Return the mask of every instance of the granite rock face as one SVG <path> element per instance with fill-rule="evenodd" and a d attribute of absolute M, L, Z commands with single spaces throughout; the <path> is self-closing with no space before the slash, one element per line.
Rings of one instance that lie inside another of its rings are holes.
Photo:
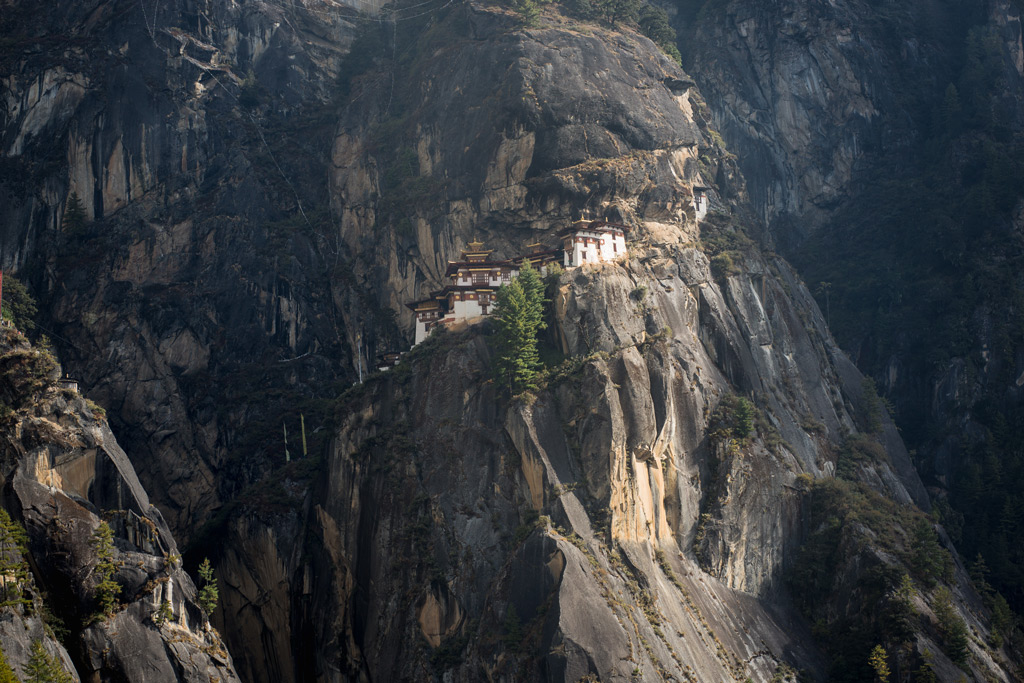
<path fill-rule="evenodd" d="M 341 398 L 341 421 L 329 453 L 312 480 L 292 466 L 276 480 L 278 507 L 253 504 L 228 525 L 228 552 L 219 566 L 238 594 L 228 598 L 224 620 L 259 624 L 257 631 L 232 636 L 231 649 L 240 653 L 254 637 L 282 649 L 261 659 L 249 648 L 244 671 L 255 680 L 421 680 L 442 672 L 447 680 L 664 680 L 769 680 L 786 666 L 805 670 L 812 680 L 826 679 L 826 663 L 788 597 L 784 576 L 797 554 L 807 516 L 806 482 L 835 473 L 842 432 L 857 429 L 860 376 L 829 339 L 811 298 L 783 264 L 752 256 L 743 273 L 716 284 L 703 254 L 687 244 L 684 224 L 676 242 L 631 243 L 644 257 L 567 272 L 559 282 L 553 331 L 578 358 L 527 400 L 511 402 L 492 378 L 487 324 L 442 334 L 418 347 L 399 367 L 377 375 Z M 888 460 L 865 464 L 855 478 L 908 509 L 925 496 L 890 423 L 880 438 L 889 443 Z M 756 396 L 767 421 L 741 447 L 715 441 L 712 422 L 718 403 L 737 390 Z M 903 567 L 900 560 L 865 547 L 847 547 L 837 568 L 836 611 L 857 613 L 857 582 L 873 566 Z M 942 655 L 938 637 L 922 625 L 917 647 L 934 652 L 941 680 L 956 680 L 959 670 Z M 974 675 L 1013 680 L 1004 663 L 979 650 Z M 980 607 L 962 570 L 955 584 L 962 604 Z M 989 627 L 962 608 L 979 633 Z M 648 292 L 642 300 L 630 295 L 642 287 Z"/>
<path fill-rule="evenodd" d="M 136 676 L 130 652 L 169 644 L 148 666 L 178 680 L 235 676 L 214 632 L 205 629 L 188 577 L 159 557 L 174 552 L 169 529 L 215 557 L 223 598 L 215 620 L 245 681 L 501 680 L 769 680 L 789 665 L 824 679 L 827 663 L 787 594 L 785 576 L 805 535 L 806 486 L 834 475 L 844 437 L 863 428 L 861 376 L 833 342 L 810 295 L 781 258 L 761 252 L 745 235 L 757 227 L 738 159 L 726 153 L 708 126 L 712 115 L 690 78 L 643 36 L 553 19 L 526 30 L 503 7 L 462 3 L 364 25 L 347 58 L 356 15 L 317 3 L 201 5 L 179 1 L 137 21 L 146 4 L 123 10 L 105 2 L 55 18 L 40 35 L 25 32 L 4 60 L 3 191 L 10 196 L 2 264 L 21 266 L 43 295 L 70 365 L 110 414 L 156 507 L 150 503 L 107 431 L 87 420 L 62 461 L 11 437 L 10 493 L 47 563 L 41 581 L 60 588 L 81 617 L 89 592 L 65 577 L 93 559 L 84 545 L 101 509 L 125 510 L 118 546 L 129 605 L 108 622 L 81 628 L 75 663 L 84 674 Z M 554 246 L 558 229 L 584 211 L 631 225 L 628 259 L 564 273 L 553 288 L 549 343 L 569 359 L 532 397 L 513 402 L 493 379 L 487 323 L 451 331 L 417 348 L 400 366 L 323 403 L 368 369 L 373 354 L 406 345 L 412 319 L 403 304 L 440 286 L 446 265 L 475 237 L 506 258 L 539 241 Z M 903 508 L 928 500 L 893 426 L 883 419 L 880 457 L 854 466 L 853 478 Z M 754 435 L 733 440 L 720 435 L 720 407 L 739 396 L 759 408 Z M 854 606 L 862 556 L 850 551 L 837 583 L 837 610 Z M 293 419 L 302 414 L 321 445 L 298 459 Z M 89 222 L 58 228 L 71 191 L 83 198 Z M 711 187 L 712 215 L 697 225 L 693 187 Z M 45 49 L 46 36 L 65 29 L 79 37 L 63 53 Z M 73 540 L 48 532 L 53 513 L 75 525 Z M 165 597 L 174 604 L 174 625 L 150 617 Z M 974 671 L 1008 681 L 1000 662 L 985 660 Z M 278 445 L 282 419 L 292 435 L 290 463 Z M 918 648 L 939 651 L 934 632 L 922 626 Z M 34 167 L 37 158 L 68 160 Z"/>
<path fill-rule="evenodd" d="M 175 532 L 186 542 L 213 509 L 264 470 L 241 426 L 257 418 L 251 398 L 254 384 L 265 383 L 287 403 L 312 396 L 311 382 L 327 385 L 350 367 L 331 308 L 330 265 L 314 206 L 323 190 L 324 156 L 311 149 L 319 136 L 330 137 L 333 123 L 322 120 L 353 33 L 355 12 L 326 3 L 213 3 L 184 1 L 126 8 L 115 2 L 43 4 L 21 0 L 6 4 L 0 24 L 6 43 L 0 59 L 0 193 L 5 199 L 0 214 L 0 263 L 31 281 L 63 344 L 62 359 L 95 399 L 110 409 L 111 421 Z M 62 225 L 70 195 L 78 196 L 85 214 L 84 225 Z M 285 126 L 304 131 L 297 147 L 276 132 Z M 275 368 L 262 367 L 267 359 L 292 360 Z M 306 215 L 299 231 L 285 219 Z"/>
<path fill-rule="evenodd" d="M 501 13 L 472 6 L 454 11 L 407 49 L 418 70 L 391 83 L 372 70 L 353 83 L 359 104 L 344 112 L 332 153 L 332 199 L 359 283 L 395 307 L 440 285 L 445 267 L 472 238 L 482 239 L 500 257 L 514 256 L 534 241 L 554 243 L 554 231 L 579 210 L 600 212 L 632 224 L 628 260 L 569 271 L 552 292 L 551 341 L 575 361 L 528 401 L 512 403 L 493 379 L 486 325 L 455 330 L 416 349 L 403 364 L 342 396 L 336 433 L 324 462 L 290 465 L 254 494 L 265 500 L 234 515 L 222 571 L 236 588 L 224 623 L 247 620 L 258 628 L 228 638 L 234 653 L 256 638 L 284 649 L 239 664 L 252 680 L 419 680 L 439 673 L 451 680 L 661 680 L 769 680 L 787 664 L 823 679 L 827 666 L 785 594 L 784 575 L 803 536 L 806 481 L 832 476 L 844 434 L 861 430 L 862 377 L 831 340 L 811 296 L 784 262 L 749 245 L 734 252 L 733 268 L 716 274 L 698 240 L 741 239 L 743 184 L 732 162 L 706 131 L 707 112 L 686 86 L 688 78 L 644 40 L 630 34 L 598 40 L 558 26 L 507 34 Z M 879 434 L 888 456 L 860 466 L 856 477 L 901 506 L 928 505 L 927 497 L 891 422 Z M 739 449 L 714 440 L 711 423 L 723 397 L 749 395 L 763 412 L 756 438 Z M 698 227 L 691 202 L 694 185 L 712 185 L 718 216 Z M 842 585 L 854 585 L 867 565 L 854 553 Z M 934 635 L 922 631 L 921 649 L 939 650 Z M 466 125 L 452 127 L 444 116 L 465 111 Z M 622 123 L 623 112 L 647 131 L 641 136 Z M 1009 679 L 999 663 L 986 662 L 994 677 Z M 388 195 L 396 192 L 405 204 L 397 212 Z M 626 78 L 634 90 L 607 86 Z M 567 93 L 585 94 L 568 108 Z"/>
<path fill-rule="evenodd" d="M 716 5 L 685 29 L 694 42 L 687 47 L 695 77 L 713 112 L 714 124 L 735 154 L 748 184 L 751 201 L 779 244 L 792 247 L 829 218 L 834 207 L 855 194 L 858 176 L 889 152 L 907 146 L 920 126 L 903 95 L 909 89 L 944 89 L 947 83 L 939 82 L 952 57 L 944 47 L 942 31 L 955 24 L 956 8 L 945 3 L 899 3 L 881 10 L 875 3 L 857 0 L 822 4 L 797 0 L 766 4 L 740 0 Z M 893 40 L 892 31 L 903 31 L 902 40 Z"/>
<path fill-rule="evenodd" d="M 713 123 L 737 158 L 748 185 L 751 203 L 765 222 L 773 240 L 785 249 L 793 248 L 835 216 L 835 210 L 845 202 L 872 202 L 865 190 L 869 176 L 899 176 L 905 169 L 911 149 L 937 125 L 942 95 L 963 67 L 962 43 L 967 27 L 976 26 L 997 35 L 999 54 L 1012 78 L 1007 100 L 1018 100 L 1024 87 L 1020 11 L 1013 3 L 1001 0 L 960 3 L 937 2 L 880 4 L 864 0 L 823 3 L 791 0 L 773 3 L 734 0 L 706 4 L 704 11 L 678 14 L 687 61 L 712 112 Z M 1022 122 L 1017 111 L 1004 123 L 1017 130 Z"/>
<path fill-rule="evenodd" d="M 33 596 L 29 606 L 2 608 L 3 648 L 14 665 L 23 667 L 31 641 L 40 638 L 78 680 L 103 681 L 237 681 L 229 655 L 197 603 L 195 585 L 182 569 L 178 548 L 158 510 L 152 506 L 129 461 L 94 404 L 88 404 L 74 389 L 57 387 L 58 368 L 47 355 L 30 347 L 18 332 L 4 328 L 0 361 L 3 371 L 0 390 L 8 410 L 0 443 L 5 508 L 28 532 L 28 560 L 32 571 L 25 592 Z M 119 605 L 111 617 L 98 616 L 95 594 L 97 553 L 90 539 L 103 520 L 114 530 L 114 579 L 120 587 Z M 51 641 L 53 632 L 38 616 L 50 612 L 66 630 L 63 641 L 68 650 Z"/>

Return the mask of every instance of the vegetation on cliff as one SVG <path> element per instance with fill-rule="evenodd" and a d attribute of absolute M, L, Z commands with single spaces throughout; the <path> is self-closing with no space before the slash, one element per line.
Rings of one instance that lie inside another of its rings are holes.
<path fill-rule="evenodd" d="M 513 395 L 536 388 L 535 379 L 541 363 L 538 351 L 539 333 L 546 328 L 545 313 L 544 282 L 528 262 L 524 262 L 519 274 L 498 290 L 494 312 L 496 353 L 495 366 L 497 375 Z"/>
<path fill-rule="evenodd" d="M 18 329 L 26 333 L 31 332 L 35 326 L 35 318 L 38 311 L 36 302 L 22 282 L 17 278 L 9 273 L 4 273 L 2 282 L 3 292 L 2 313 L 3 319 L 9 321 Z"/>
<path fill-rule="evenodd" d="M 552 6 L 559 8 L 571 17 L 586 21 L 596 22 L 611 28 L 626 27 L 634 28 L 650 39 L 677 63 L 681 63 L 681 57 L 676 41 L 676 32 L 671 26 L 667 12 L 659 5 L 643 0 L 511 0 L 512 7 L 520 16 L 527 26 L 536 26 L 545 8 Z"/>

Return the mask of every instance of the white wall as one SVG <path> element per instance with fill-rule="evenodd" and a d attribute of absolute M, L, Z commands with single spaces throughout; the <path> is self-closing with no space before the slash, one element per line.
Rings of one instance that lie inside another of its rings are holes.
<path fill-rule="evenodd" d="M 701 220 L 706 216 L 708 209 L 709 202 L 706 195 L 694 194 L 694 203 L 696 214 L 696 219 Z"/>
<path fill-rule="evenodd" d="M 607 232 L 578 231 L 572 238 L 571 249 L 566 250 L 564 260 L 565 267 L 576 267 L 585 263 L 593 263 L 611 261 L 627 254 L 624 235 Z M 582 244 L 576 241 L 577 238 L 582 238 L 588 241 Z"/>
<path fill-rule="evenodd" d="M 426 326 L 426 322 L 420 320 L 418 316 L 417 317 L 415 328 L 415 337 L 414 346 L 420 343 L 426 339 L 427 335 Z"/>

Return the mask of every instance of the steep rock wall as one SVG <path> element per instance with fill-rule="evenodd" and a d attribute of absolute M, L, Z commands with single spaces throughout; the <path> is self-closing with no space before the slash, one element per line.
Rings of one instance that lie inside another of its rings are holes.
<path fill-rule="evenodd" d="M 73 390 L 55 385 L 59 370 L 45 354 L 31 348 L 17 331 L 3 328 L 0 389 L 6 409 L 0 457 L 4 479 L 4 507 L 28 530 L 28 560 L 33 571 L 23 591 L 34 594 L 34 616 L 26 616 L 20 607 L 3 607 L 4 649 L 17 664 L 24 665 L 30 640 L 44 638 L 39 614 L 52 613 L 67 630 L 63 637 L 71 657 L 60 647 L 55 648 L 65 666 L 87 681 L 145 681 L 155 676 L 163 681 L 238 681 L 229 655 L 196 601 L 196 588 L 182 568 L 177 546 L 160 513 L 151 504 L 128 459 L 95 406 L 91 406 Z M 118 606 L 108 618 L 98 614 L 95 594 L 97 553 L 90 539 L 103 520 L 114 529 L 113 578 L 119 586 Z M 19 618 L 26 624 L 24 631 L 9 626 Z"/>
<path fill-rule="evenodd" d="M 0 219 L 0 263 L 33 283 L 65 361 L 92 397 L 110 407 L 112 421 L 173 528 L 186 540 L 220 503 L 262 470 L 242 427 L 278 410 L 252 398 L 267 389 L 291 406 L 318 394 L 312 383 L 328 384 L 349 366 L 332 309 L 322 221 L 313 210 L 323 185 L 316 142 L 332 130 L 322 119 L 354 30 L 355 12 L 318 1 L 288 4 L 183 2 L 127 7 L 115 2 L 40 4 L 28 1 L 6 4 L 0 26 L 6 44 L 0 62 L 0 194 L 6 198 Z M 306 136 L 296 148 L 275 133 L 286 121 Z M 65 216 L 72 193 L 81 201 L 85 220 L 67 225 Z M 298 361 L 264 369 L 266 358 Z"/>
<path fill-rule="evenodd" d="M 38 64 L 17 62 L 18 114 L 5 119 L 6 192 L 32 198 L 19 183 L 31 178 L 55 200 L 12 203 L 18 240 L 3 257 L 19 265 L 35 243 L 31 226 L 55 226 L 71 181 L 93 188 L 87 213 L 96 220 L 46 246 L 35 278 L 50 295 L 54 316 L 92 395 L 106 399 L 140 454 L 141 470 L 176 529 L 188 529 L 232 497 L 238 501 L 196 545 L 215 548 L 226 595 L 220 621 L 246 681 L 384 680 L 450 670 L 460 680 L 657 678 L 769 680 L 784 661 L 824 676 L 824 663 L 787 601 L 781 576 L 797 545 L 804 481 L 834 473 L 840 434 L 857 425 L 860 377 L 830 341 L 811 298 L 784 264 L 748 246 L 733 251 L 737 267 L 713 275 L 698 239 L 741 240 L 746 217 L 744 181 L 707 126 L 710 115 L 689 78 L 644 38 L 553 18 L 527 31 L 501 7 L 447 4 L 420 21 L 381 26 L 392 34 L 342 75 L 348 99 L 335 109 L 323 92 L 349 36 L 345 24 L 297 26 L 313 5 L 281 7 L 235 5 L 215 23 L 188 3 L 138 27 L 101 3 L 95 24 L 69 14 L 69 25 L 110 30 L 80 45 L 85 55 L 100 54 L 131 25 L 127 54 L 146 66 L 129 76 L 171 86 L 143 118 L 163 121 L 156 167 L 143 165 L 149 132 L 96 137 L 110 116 L 60 123 L 81 89 L 104 83 L 97 105 L 118 100 L 97 73 L 41 78 Z M 477 329 L 416 352 L 408 365 L 343 398 L 335 426 L 326 417 L 311 432 L 332 432 L 332 446 L 282 468 L 277 419 L 304 399 L 332 394 L 331 379 L 350 379 L 411 324 L 401 304 L 438 286 L 445 266 L 473 238 L 485 239 L 499 257 L 517 254 L 585 210 L 636 225 L 630 262 L 565 275 L 556 294 L 557 343 L 577 360 L 529 406 L 510 406 L 490 379 L 488 343 Z M 877 491 L 903 503 L 926 501 L 893 428 L 885 426 L 888 455 L 857 470 Z M 757 437 L 739 449 L 709 438 L 709 426 L 724 395 L 752 396 L 764 411 Z M 241 104 L 243 71 L 213 57 L 223 53 L 246 65 L 243 43 L 279 46 L 252 104 Z M 27 172 L 30 151 L 45 139 L 74 145 L 77 172 Z M 288 48 L 320 31 L 325 58 L 310 61 L 308 77 L 289 69 Z M 692 185 L 712 185 L 718 223 L 699 231 L 693 219 Z M 33 82 L 45 82 L 55 104 L 30 118 Z M 297 101 L 274 78 L 280 72 L 298 76 Z"/>
<path fill-rule="evenodd" d="M 838 204 L 857 196 L 861 176 L 889 154 L 909 147 L 927 124 L 917 94 L 936 97 L 948 84 L 954 58 L 953 35 L 966 10 L 946 2 L 878 4 L 856 0 L 824 4 L 795 0 L 771 4 L 737 1 L 710 5 L 698 14 L 682 17 L 687 59 L 713 113 L 714 124 L 735 154 L 748 184 L 751 200 L 779 245 L 794 246 L 827 221 Z"/>
<path fill-rule="evenodd" d="M 556 343 L 575 361 L 528 405 L 510 405 L 490 377 L 490 346 L 477 329 L 451 333 L 416 349 L 403 364 L 341 398 L 337 435 L 324 461 L 288 466 L 253 493 L 265 501 L 246 507 L 229 523 L 230 547 L 262 548 L 265 564 L 227 553 L 219 570 L 238 591 L 224 624 L 256 611 L 256 624 L 291 624 L 290 648 L 244 664 L 254 680 L 418 679 L 448 670 L 455 680 L 656 678 L 769 680 L 785 660 L 823 677 L 826 668 L 786 599 L 782 572 L 796 554 L 804 502 L 799 474 L 831 476 L 844 432 L 858 429 L 861 376 L 830 339 L 812 299 L 785 263 L 749 247 L 734 252 L 736 269 L 715 277 L 697 239 L 736 235 L 741 214 L 698 228 L 692 209 L 692 185 L 728 177 L 733 196 L 743 196 L 743 183 L 704 131 L 701 109 L 690 101 L 686 77 L 640 38 L 596 40 L 560 26 L 507 34 L 500 12 L 474 6 L 455 10 L 406 50 L 419 70 L 394 85 L 371 70 L 354 84 L 361 105 L 346 112 L 333 148 L 332 197 L 361 282 L 397 304 L 438 286 L 444 266 L 472 238 L 484 239 L 499 258 L 515 255 L 581 209 L 606 212 L 634 224 L 628 261 L 566 272 L 553 295 Z M 877 491 L 905 506 L 928 499 L 891 424 L 881 434 L 889 455 L 858 470 Z M 723 397 L 736 393 L 754 397 L 764 414 L 757 438 L 738 450 L 713 439 L 708 426 Z M 486 128 L 441 126 L 440 102 L 492 123 Z M 536 67 L 550 44 L 567 58 L 549 69 Z M 623 78 L 645 85 L 642 98 L 607 84 Z M 596 94 L 593 102 L 565 105 L 568 92 Z M 625 120 L 649 122 L 640 136 L 621 123 Z M 387 193 L 409 200 L 397 215 Z M 236 651 L 252 636 L 233 635 Z"/>

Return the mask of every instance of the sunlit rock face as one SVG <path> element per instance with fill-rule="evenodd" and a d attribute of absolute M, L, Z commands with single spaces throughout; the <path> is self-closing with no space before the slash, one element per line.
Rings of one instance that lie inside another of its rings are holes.
<path fill-rule="evenodd" d="M 812 299 L 785 262 L 746 239 L 777 192 L 755 171 L 759 150 L 728 155 L 709 127 L 712 114 L 691 78 L 641 35 L 554 19 L 527 30 L 502 7 L 454 3 L 410 23 L 370 21 L 332 3 L 181 4 L 118 15 L 113 5 L 50 14 L 50 33 L 70 27 L 82 38 L 56 52 L 19 49 L 4 57 L 3 190 L 8 196 L 0 264 L 21 266 L 41 293 L 64 354 L 90 396 L 102 403 L 169 528 L 217 564 L 223 598 L 214 619 L 245 681 L 490 680 L 769 680 L 788 665 L 824 679 L 827 665 L 787 594 L 785 577 L 806 534 L 808 482 L 833 475 L 844 434 L 860 429 L 861 376 L 834 344 Z M 464 325 L 423 344 L 396 368 L 368 379 L 376 353 L 408 348 L 413 322 L 404 305 L 442 286 L 447 265 L 473 240 L 482 240 L 498 259 L 521 255 L 532 242 L 555 248 L 557 232 L 582 213 L 627 224 L 629 254 L 614 262 L 571 269 L 551 284 L 547 347 L 570 360 L 528 398 L 513 401 L 493 373 L 494 338 L 488 322 Z M 884 419 L 877 439 L 888 455 L 856 465 L 852 476 L 901 506 L 928 502 L 895 429 Z M 839 61 L 832 72 L 786 83 L 786 124 L 771 143 L 794 154 L 817 142 L 803 137 L 804 99 L 829 103 L 828 89 L 855 90 Z M 812 202 L 830 202 L 858 154 L 859 137 L 807 183 Z M 855 547 L 843 556 L 835 611 L 853 610 L 863 563 L 896 561 Z M 742 395 L 759 407 L 750 438 L 719 434 L 719 406 Z M 828 121 L 853 137 L 880 105 L 863 92 Z M 86 453 L 78 465 L 58 471 L 63 486 L 82 495 L 95 462 Z M 3 25 L 31 47 L 39 32 L 8 14 Z M 85 225 L 63 225 L 72 192 L 83 202 Z M 709 188 L 711 211 L 697 223 L 694 188 Z M 300 458 L 298 423 L 312 448 Z M 184 579 L 167 593 L 192 598 Z M 751 162 L 750 197 L 740 168 Z M 806 200 L 786 194 L 787 211 Z M 929 631 L 921 646 L 940 651 Z"/>

